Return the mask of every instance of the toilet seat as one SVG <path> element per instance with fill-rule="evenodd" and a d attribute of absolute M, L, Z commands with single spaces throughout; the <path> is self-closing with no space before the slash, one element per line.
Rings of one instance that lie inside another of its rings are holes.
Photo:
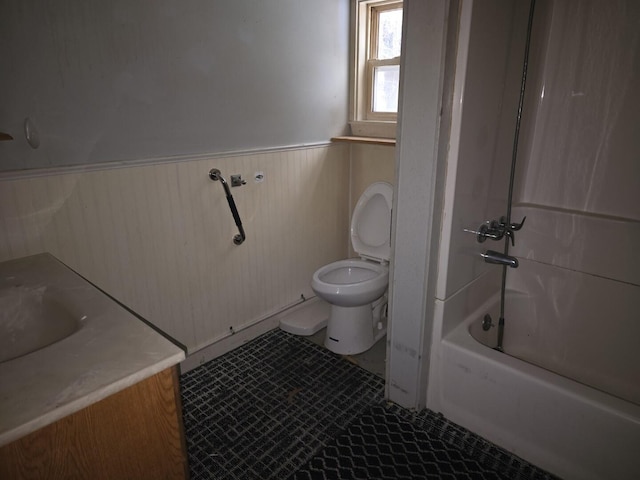
<path fill-rule="evenodd" d="M 391 248 L 391 219 L 393 188 L 388 182 L 377 182 L 370 185 L 360 197 L 354 209 L 351 221 L 350 232 L 353 249 L 363 258 L 372 260 L 382 263 L 389 263 Z"/>
<path fill-rule="evenodd" d="M 345 307 L 359 306 L 373 301 L 383 295 L 388 285 L 388 266 L 373 262 L 359 259 L 348 259 L 334 262 L 326 265 L 317 270 L 313 275 L 311 285 L 313 290 L 321 295 L 323 299 L 334 305 Z"/>

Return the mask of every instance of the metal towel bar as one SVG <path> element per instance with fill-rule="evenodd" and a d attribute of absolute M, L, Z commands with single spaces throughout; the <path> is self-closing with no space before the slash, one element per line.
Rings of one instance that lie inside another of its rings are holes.
<path fill-rule="evenodd" d="M 233 241 L 235 245 L 240 245 L 245 241 L 246 237 L 238 211 L 226 180 L 223 178 L 219 169 L 214 168 L 209 171 L 209 178 L 214 181 L 220 181 L 223 186 L 228 203 L 236 225 L 239 231 L 239 233 L 234 236 Z"/>

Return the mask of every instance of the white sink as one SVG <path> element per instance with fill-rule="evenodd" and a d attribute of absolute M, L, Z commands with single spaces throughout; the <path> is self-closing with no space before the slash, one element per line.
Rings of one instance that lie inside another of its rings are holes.
<path fill-rule="evenodd" d="M 0 280 L 0 363 L 31 353 L 64 339 L 76 332 L 80 327 L 82 318 L 74 314 L 69 308 L 64 305 L 64 298 L 60 291 L 48 286 L 25 286 L 9 277 Z"/>
<path fill-rule="evenodd" d="M 0 447 L 7 444 L 137 383 L 184 360 L 185 355 L 183 350 L 50 254 L 40 254 L 0 263 Z"/>

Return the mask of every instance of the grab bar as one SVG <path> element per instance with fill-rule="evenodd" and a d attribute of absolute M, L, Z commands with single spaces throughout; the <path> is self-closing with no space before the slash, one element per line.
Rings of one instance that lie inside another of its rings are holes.
<path fill-rule="evenodd" d="M 236 225 L 240 234 L 236 234 L 233 238 L 234 245 L 240 245 L 245 241 L 246 237 L 238 211 L 226 180 L 223 178 L 219 169 L 214 168 L 209 171 L 209 176 L 211 180 L 216 181 L 220 180 L 220 181 L 223 186 L 228 203 Z"/>

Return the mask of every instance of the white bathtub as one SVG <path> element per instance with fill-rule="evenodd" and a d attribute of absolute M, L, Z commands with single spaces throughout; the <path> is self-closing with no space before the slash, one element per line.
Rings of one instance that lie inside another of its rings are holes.
<path fill-rule="evenodd" d="M 528 362 L 497 351 L 481 343 L 495 344 L 495 327 L 486 334 L 480 326 L 484 315 L 489 312 L 497 325 L 499 314 L 499 296 L 495 295 L 464 320 L 445 334 L 438 352 L 438 409 L 447 417 L 548 471 L 567 479 L 640 479 L 640 399 L 638 392 L 640 378 L 637 346 L 629 351 L 615 348 L 614 339 L 623 347 L 637 345 L 640 323 L 624 302 L 639 302 L 623 293 L 619 311 L 603 318 L 596 306 L 604 294 L 581 285 L 586 296 L 573 303 L 583 308 L 578 318 L 559 322 L 548 309 L 563 313 L 557 306 L 576 299 L 564 298 L 562 302 L 541 302 L 536 296 L 554 284 L 553 277 L 540 281 L 545 266 L 525 265 L 526 277 L 511 276 L 510 286 L 527 287 L 531 292 L 517 294 L 512 291 L 508 299 L 504 343 L 506 351 L 527 358 Z M 598 336 L 599 350 L 591 353 L 580 345 L 585 333 Z M 613 320 L 620 311 L 631 318 L 630 331 L 621 329 Z M 615 361 L 632 363 L 620 365 L 616 373 Z M 566 277 L 560 284 L 573 285 Z M 558 275 L 573 275 L 572 271 L 556 273 Z M 545 314 L 553 325 L 544 322 Z M 545 341 L 543 334 L 552 334 Z M 585 281 L 600 281 L 596 277 Z M 610 348 L 610 358 L 605 357 Z"/>

